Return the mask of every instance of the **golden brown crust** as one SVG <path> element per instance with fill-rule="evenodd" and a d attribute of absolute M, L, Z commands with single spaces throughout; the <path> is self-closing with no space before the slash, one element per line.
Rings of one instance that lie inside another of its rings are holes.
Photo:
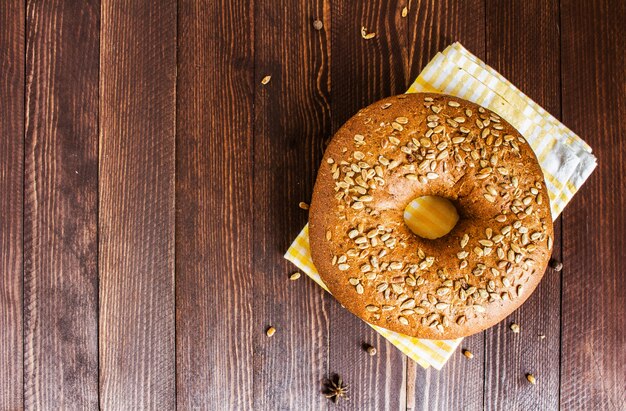
<path fill-rule="evenodd" d="M 326 150 L 315 186 L 310 210 L 309 229 L 312 258 L 322 278 L 334 296 L 349 310 L 367 322 L 401 333 L 422 338 L 449 339 L 470 335 L 496 324 L 522 304 L 539 283 L 550 257 L 553 232 L 548 196 L 542 172 L 535 155 L 522 136 L 509 124 L 494 113 L 465 100 L 441 94 L 416 93 L 390 97 L 361 110 L 337 132 Z M 403 221 L 403 211 L 410 200 L 423 195 L 435 195 L 451 199 L 462 218 L 450 233 L 437 240 L 422 239 L 411 232 Z"/>

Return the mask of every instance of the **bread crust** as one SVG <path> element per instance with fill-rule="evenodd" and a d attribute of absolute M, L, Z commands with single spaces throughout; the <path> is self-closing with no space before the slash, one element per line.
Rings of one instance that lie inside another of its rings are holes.
<path fill-rule="evenodd" d="M 442 94 L 416 93 L 385 98 L 361 110 L 338 130 L 325 152 L 314 189 L 309 217 L 311 255 L 321 277 L 335 298 L 350 311 L 369 323 L 410 336 L 432 339 L 450 339 L 470 335 L 492 326 L 513 312 L 529 297 L 541 279 L 551 254 L 553 231 L 548 195 L 542 171 L 533 151 L 514 127 L 492 112 L 468 101 Z M 460 220 L 450 233 L 436 240 L 423 239 L 412 233 L 403 221 L 403 211 L 411 200 L 424 194 L 450 198 L 460 214 Z"/>

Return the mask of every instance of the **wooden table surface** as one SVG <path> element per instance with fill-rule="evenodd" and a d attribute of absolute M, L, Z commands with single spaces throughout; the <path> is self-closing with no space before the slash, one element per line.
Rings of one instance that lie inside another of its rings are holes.
<path fill-rule="evenodd" d="M 115 1 L 111 0 L 2 0 L 0 6 L 0 409 L 214 409 L 271 410 L 334 409 L 374 410 L 391 409 L 626 410 L 626 239 L 626 57 L 626 1 L 551 0 L 547 1 L 441 0 L 212 0 Z M 442 371 L 420 369 L 308 279 L 287 280 L 294 267 L 281 257 L 308 218 L 297 203 L 308 201 L 326 140 L 361 107 L 383 97 L 403 92 L 434 54 L 457 40 L 589 142 L 598 158 L 598 168 L 557 221 L 555 256 L 565 264 L 561 273 L 550 269 L 529 302 L 500 324 L 462 342 L 475 356 L 470 361 L 457 352 Z M 350 385 L 350 399 L 335 406 L 320 393 L 322 379 L 336 372 Z M 372 358 L 362 349 L 364 342 L 379 348 Z M 368 41 L 360 37 L 361 26 L 377 35 Z M 521 325 L 521 334 L 513 334 L 507 326 L 513 320 Z M 533 387 L 524 377 L 530 371 L 538 380 Z M 278 330 L 271 339 L 264 334 L 270 324 Z M 317 18 L 324 24 L 320 31 L 312 25 Z"/>

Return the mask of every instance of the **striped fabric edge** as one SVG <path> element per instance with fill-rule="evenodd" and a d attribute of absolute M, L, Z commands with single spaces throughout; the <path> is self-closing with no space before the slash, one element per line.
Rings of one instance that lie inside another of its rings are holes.
<path fill-rule="evenodd" d="M 517 103 L 516 107 L 522 112 L 525 106 L 536 111 L 543 121 L 547 121 L 558 130 L 554 135 L 558 139 L 565 139 L 567 145 L 572 148 L 580 160 L 579 164 L 574 174 L 567 179 L 566 189 L 570 192 L 569 197 L 573 196 L 591 174 L 597 165 L 597 160 L 592 154 L 592 149 L 585 141 L 539 105 L 518 89 L 510 82 L 494 69 L 483 62 L 464 48 L 460 43 L 456 42 L 444 50 L 443 54 L 450 56 L 454 62 L 455 58 L 463 63 L 459 64 L 465 68 L 471 71 L 473 70 L 467 66 L 474 64 L 473 72 L 484 72 L 491 75 L 496 79 L 493 83 L 500 86 L 498 91 L 503 88 L 512 92 L 511 104 Z"/>
<path fill-rule="evenodd" d="M 591 149 L 583 140 L 518 89 L 499 73 L 470 53 L 458 43 L 454 43 L 441 53 L 438 53 L 422 72 L 409 91 L 429 91 L 465 94 L 459 96 L 486 106 L 513 123 L 519 118 L 524 119 L 523 123 L 513 124 L 528 140 L 531 145 L 536 145 L 538 141 L 543 142 L 543 146 L 532 148 L 537 152 L 543 167 L 547 173 L 546 180 L 553 185 L 552 207 L 554 217 L 558 216 L 564 207 L 591 174 L 596 166 L 596 159 L 591 153 Z M 512 107 L 516 113 L 499 113 L 500 108 L 508 106 Z M 448 78 L 443 79 L 438 75 L 442 70 L 448 74 Z M 560 150 L 552 150 L 558 141 Z M 447 90 L 440 90 L 443 84 L 447 84 Z M 468 90 L 474 90 L 468 98 Z M 493 104 L 494 99 L 501 104 Z M 529 125 L 535 129 L 529 130 Z M 432 87 L 439 85 L 439 89 Z"/>
<path fill-rule="evenodd" d="M 522 109 L 526 106 L 530 106 L 542 116 L 547 119 L 561 130 L 560 136 L 567 137 L 568 143 L 578 145 L 591 154 L 592 149 L 588 144 L 571 130 L 540 106 L 493 68 L 482 61 L 462 46 L 459 42 L 455 42 L 444 50 L 442 54 L 451 57 L 454 62 L 454 56 L 458 56 L 458 59 L 463 67 L 470 70 L 467 65 L 462 63 L 465 58 L 477 67 L 474 71 L 484 71 L 495 78 L 494 84 L 501 85 L 496 91 L 509 90 L 508 95 L 512 95 L 511 102 L 513 104 L 518 101 L 517 109 Z"/>

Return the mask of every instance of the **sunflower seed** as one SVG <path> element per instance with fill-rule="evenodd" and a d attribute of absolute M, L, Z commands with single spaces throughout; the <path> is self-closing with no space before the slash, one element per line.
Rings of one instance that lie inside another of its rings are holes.
<path fill-rule="evenodd" d="M 469 236 L 468 234 L 464 234 L 464 236 L 462 238 L 460 243 L 461 247 L 461 248 L 465 248 L 469 240 Z M 463 258 L 465 258 L 464 256 Z"/>
<path fill-rule="evenodd" d="M 290 275 L 289 279 L 293 281 L 294 281 L 300 278 L 301 277 L 301 273 L 299 272 L 294 272 L 294 273 Z"/>
<path fill-rule="evenodd" d="M 364 204 L 362 202 L 356 201 L 351 206 L 353 209 L 358 210 L 362 209 L 364 208 Z"/>
<path fill-rule="evenodd" d="M 370 39 L 374 38 L 376 35 L 376 33 L 375 32 L 369 33 L 367 32 L 367 28 L 365 27 L 361 27 L 361 32 L 362 38 L 367 40 Z"/>
<path fill-rule="evenodd" d="M 474 310 L 479 313 L 484 313 L 486 310 L 483 306 L 475 304 L 476 305 L 473 305 Z"/>
<path fill-rule="evenodd" d="M 450 288 L 445 287 L 441 287 L 437 289 L 436 292 L 439 296 L 443 296 L 448 294 L 450 292 Z"/>
<path fill-rule="evenodd" d="M 447 119 L 446 122 L 451 126 L 455 128 L 458 128 L 459 124 L 455 121 L 451 119 Z"/>

